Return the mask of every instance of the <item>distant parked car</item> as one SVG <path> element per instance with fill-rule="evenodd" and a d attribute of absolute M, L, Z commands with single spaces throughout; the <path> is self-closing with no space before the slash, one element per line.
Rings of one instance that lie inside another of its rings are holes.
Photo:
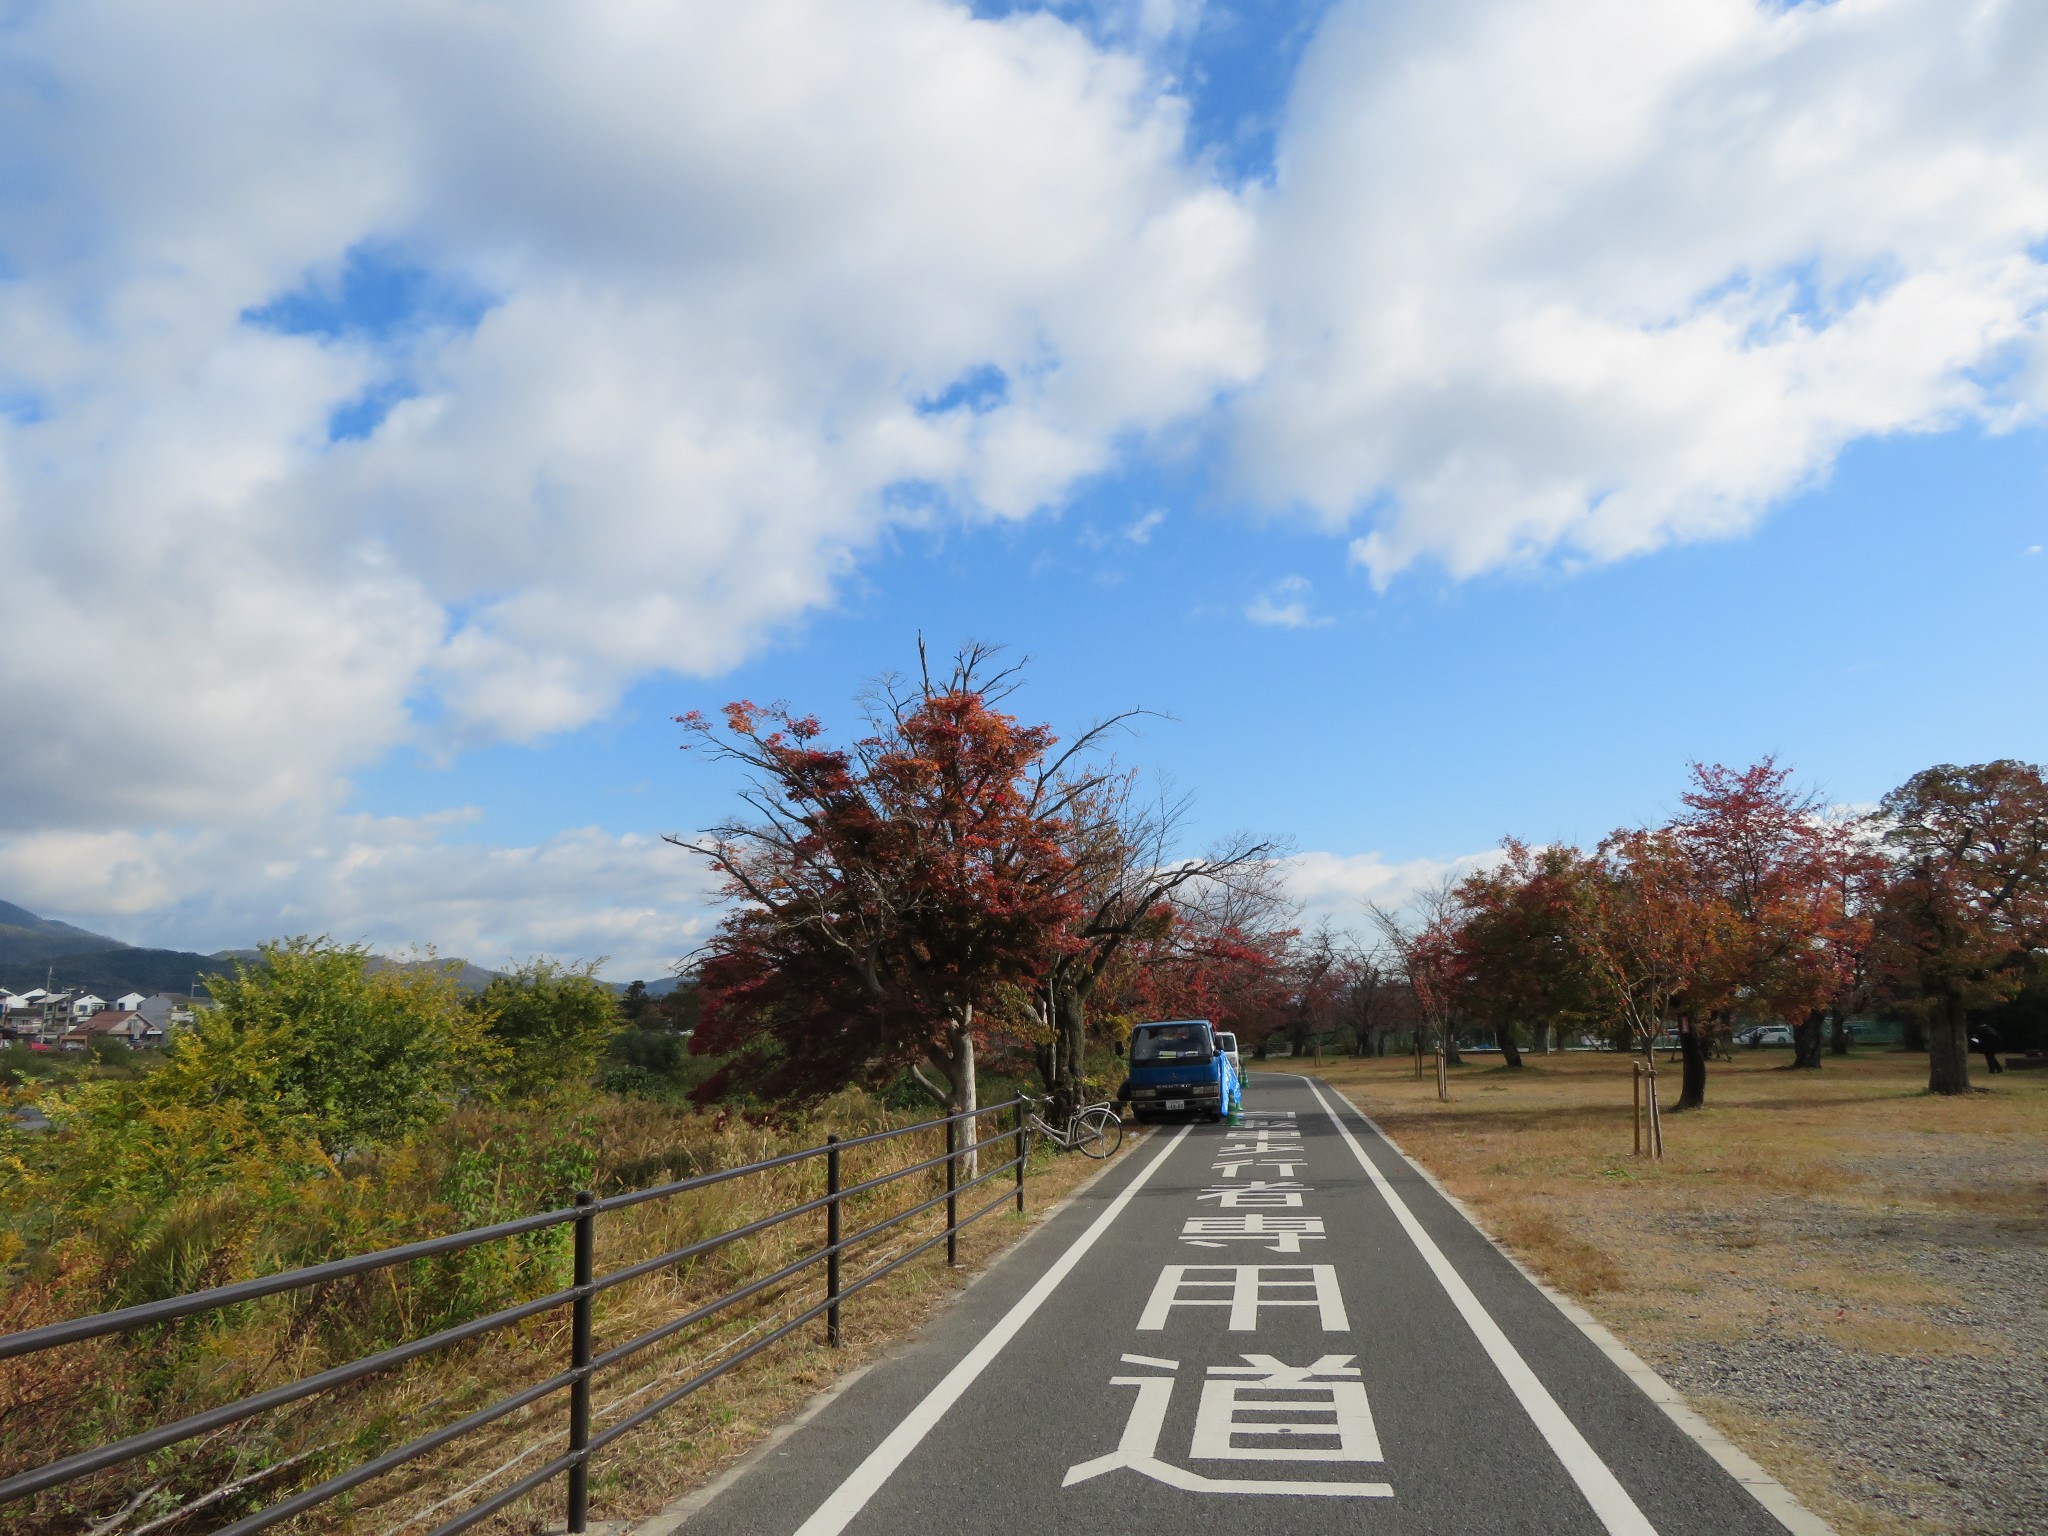
<path fill-rule="evenodd" d="M 1789 1046 L 1794 1044 L 1794 1032 L 1790 1026 L 1783 1024 L 1767 1024 L 1752 1027 L 1741 1032 L 1734 1037 L 1736 1042 L 1752 1048 L 1771 1046 Z"/>

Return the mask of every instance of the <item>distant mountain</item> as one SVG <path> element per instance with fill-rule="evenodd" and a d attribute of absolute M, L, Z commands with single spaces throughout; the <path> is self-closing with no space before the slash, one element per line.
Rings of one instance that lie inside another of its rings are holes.
<path fill-rule="evenodd" d="M 190 994 L 197 974 L 226 971 L 227 963 L 220 958 L 189 952 L 121 946 L 37 961 L 0 962 L 0 985 L 18 993 L 49 984 L 60 990 L 79 989 L 110 1000 L 129 992 Z"/>
<path fill-rule="evenodd" d="M 49 961 L 61 956 L 126 948 L 122 941 L 81 929 L 69 924 L 47 919 L 7 902 L 0 901 L 0 965 L 27 964 Z"/>
<path fill-rule="evenodd" d="M 250 964 L 260 959 L 260 951 L 253 948 L 224 950 L 211 954 L 139 947 L 38 915 L 0 900 L 0 986 L 18 992 L 45 985 L 47 977 L 57 989 L 80 989 L 111 999 L 131 991 L 191 994 L 195 975 L 229 972 L 237 959 Z M 450 968 L 461 991 L 478 992 L 503 973 L 475 965 L 463 959 L 398 960 L 376 957 L 375 966 Z M 646 982 L 648 994 L 657 998 L 673 991 L 678 982 L 672 976 Z M 627 983 L 608 982 L 613 992 L 624 993 Z"/>

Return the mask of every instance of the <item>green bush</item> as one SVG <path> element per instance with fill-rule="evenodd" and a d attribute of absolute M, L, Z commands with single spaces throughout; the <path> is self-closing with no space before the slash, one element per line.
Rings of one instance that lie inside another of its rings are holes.
<path fill-rule="evenodd" d="M 606 1091 L 619 1095 L 679 1104 L 687 1101 L 691 1093 L 719 1067 L 718 1059 L 690 1055 L 685 1038 L 665 1029 L 630 1028 L 616 1033 L 609 1048 L 609 1062 L 599 1082 Z"/>
<path fill-rule="evenodd" d="M 108 1067 L 126 1067 L 132 1064 L 134 1053 L 127 1043 L 109 1036 L 98 1036 L 91 1041 L 88 1048 L 91 1057 L 96 1064 Z"/>
<path fill-rule="evenodd" d="M 614 994 L 593 976 L 594 966 L 563 967 L 541 959 L 522 967 L 511 976 L 497 978 L 471 1000 L 470 1009 L 500 1052 L 497 1089 L 510 1102 L 539 1102 L 588 1086 L 618 1026 L 619 1010 Z"/>
<path fill-rule="evenodd" d="M 0 1048 L 0 1086 L 20 1086 L 32 1080 L 52 1075 L 55 1067 L 47 1058 L 47 1053 L 37 1052 L 24 1042 L 14 1042 Z"/>

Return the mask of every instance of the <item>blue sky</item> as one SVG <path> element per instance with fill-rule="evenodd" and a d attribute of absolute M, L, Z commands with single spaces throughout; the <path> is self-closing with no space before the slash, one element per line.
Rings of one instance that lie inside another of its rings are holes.
<path fill-rule="evenodd" d="M 2048 534 L 2048 37 L 2008 7 L 1960 27 L 1936 0 L 1781 6 L 1737 0 L 1353 0 L 1289 7 L 1155 0 L 978 5 L 880 0 L 861 26 L 824 0 L 645 10 L 370 4 L 309 18 L 89 0 L 0 25 L 0 144 L 0 554 L 42 622 L 0 653 L 0 705 L 40 726 L 0 771 L 0 897 L 130 938 L 207 949 L 303 930 L 471 956 L 611 956 L 610 975 L 658 974 L 715 916 L 704 876 L 658 838 L 722 814 L 732 782 L 682 753 L 671 715 L 741 696 L 787 699 L 849 728 L 864 680 L 972 637 L 1033 658 L 1021 709 L 1069 728 L 1135 704 L 1157 711 L 1120 751 L 1195 796 L 1194 839 L 1245 827 L 1293 838 L 1297 895 L 1339 922 L 1515 835 L 1583 840 L 1672 808 L 1688 762 L 1776 755 L 1841 802 L 1865 803 L 1930 761 L 2048 756 L 2041 675 Z"/>
<path fill-rule="evenodd" d="M 1251 525 L 1156 477 L 1121 477 L 1085 493 L 1063 516 L 1012 529 L 904 533 L 865 566 L 834 608 L 803 620 L 750 661 L 713 680 L 662 676 L 637 685 L 607 722 L 536 748 L 498 747 L 443 763 L 402 752 L 357 781 L 361 808 L 406 816 L 471 803 L 486 813 L 464 835 L 500 841 L 538 840 L 566 821 L 620 832 L 693 829 L 726 810 L 729 779 L 681 752 L 673 714 L 738 698 L 786 699 L 850 730 L 861 685 L 881 669 L 912 667 L 920 627 L 935 650 L 976 637 L 1032 659 L 1020 710 L 1069 728 L 1138 705 L 1172 718 L 1143 721 L 1119 754 L 1196 792 L 1198 826 L 1210 836 L 1245 827 L 1289 835 L 1308 848 L 1375 849 L 1398 861 L 1487 848 L 1502 835 L 1594 841 L 1610 827 L 1674 811 L 1689 760 L 1748 762 L 1771 752 L 1840 802 L 1866 803 L 1931 762 L 2048 756 L 2048 556 L 2048 437 L 2033 430 L 1995 439 L 1969 432 L 1858 444 L 1825 486 L 1788 502 L 1753 533 L 1583 572 L 1498 575 L 1458 584 L 1423 578 L 1380 593 L 1317 531 Z M 1314 580 L 1314 623 L 1296 629 L 1252 622 L 1243 611 L 1259 591 L 1300 572 Z M 1160 509 L 1169 514 L 1138 545 L 1127 532 Z"/>

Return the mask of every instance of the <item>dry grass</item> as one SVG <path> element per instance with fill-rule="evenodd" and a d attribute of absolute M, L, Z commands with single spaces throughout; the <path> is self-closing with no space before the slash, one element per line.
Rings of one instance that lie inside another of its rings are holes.
<path fill-rule="evenodd" d="M 1820 1073 L 1781 1070 L 1790 1052 L 1745 1053 L 1711 1070 L 1706 1111 L 1666 1117 L 1667 1157 L 1656 1164 L 1632 1156 L 1630 1062 L 1614 1054 L 1531 1057 L 1519 1072 L 1484 1058 L 1455 1071 L 1447 1105 L 1408 1060 L 1326 1061 L 1320 1069 L 1467 1204 L 1500 1242 L 1553 1286 L 1583 1302 L 1646 1360 L 1681 1377 L 1688 1361 L 1736 1361 L 1760 1338 L 1778 1349 L 1824 1344 L 1853 1368 L 1942 1370 L 1941 1362 L 1998 1361 L 2048 1373 L 2041 1297 L 2014 1283 L 2005 1261 L 2038 1264 L 2048 1228 L 2048 1073 L 2007 1073 L 1965 1099 L 1924 1095 L 1925 1058 L 1878 1053 L 1828 1059 Z M 1847 1534 L 1871 1536 L 1932 1528 L 1912 1515 L 1932 1486 L 1843 1455 L 1815 1425 L 1825 1413 L 1854 1412 L 1854 1404 L 1790 1403 L 1762 1412 L 1756 1391 L 1699 1400 L 1708 1417 Z M 2014 1424 L 2013 1456 L 2038 1464 L 2040 1424 Z M 1953 1403 L 1928 1403 L 1929 1414 L 1953 1413 Z M 1676 1070 L 1660 1079 L 1675 1098 Z"/>
<path fill-rule="evenodd" d="M 996 1258 L 1028 1233 L 1058 1200 L 1105 1165 L 1074 1155 L 1042 1155 L 1034 1161 L 1025 1216 L 1005 1208 L 983 1219 L 961 1236 L 959 1269 L 947 1269 L 942 1248 L 935 1248 L 845 1304 L 841 1348 L 833 1350 L 823 1344 L 822 1324 L 759 1357 L 660 1416 L 624 1442 L 620 1453 L 599 1464 L 593 1479 L 593 1514 L 610 1520 L 640 1518 L 709 1481 L 836 1380 L 912 1336 Z M 884 1251 L 892 1251 L 940 1229 L 941 1223 L 927 1223 Z M 1135 1140 L 1127 1140 L 1120 1156 L 1129 1156 Z"/>
<path fill-rule="evenodd" d="M 960 1234 L 960 1268 L 948 1269 L 941 1244 L 844 1302 L 840 1348 L 828 1347 L 821 1318 L 708 1384 L 623 1438 L 592 1464 L 592 1519 L 633 1521 L 711 1480 L 823 1388 L 915 1332 L 994 1258 L 1026 1233 L 1058 1198 L 1103 1164 L 1041 1152 L 1035 1154 L 1023 1217 L 1006 1207 L 984 1217 Z M 565 1399 L 561 1394 L 376 1484 L 374 1494 L 352 1507 L 332 1507 L 303 1529 L 378 1536 L 418 1536 L 533 1470 L 564 1449 Z M 814 1269 L 737 1308 L 729 1318 L 694 1327 L 599 1378 L 592 1392 L 597 1433 L 824 1299 L 822 1274 Z M 717 1263 L 690 1273 L 654 1275 L 601 1298 L 594 1331 L 598 1353 L 813 1250 L 822 1239 L 821 1214 L 722 1249 Z M 596 1268 L 600 1274 L 817 1195 L 821 1167 L 805 1166 L 715 1187 L 687 1205 L 638 1207 L 644 1219 L 600 1240 Z M 942 1207 L 900 1225 L 846 1258 L 845 1283 L 944 1230 Z M 558 1478 L 474 1530 L 535 1534 L 561 1526 L 565 1484 Z M 538 1370 L 533 1361 L 499 1355 L 488 1373 L 465 1384 L 478 1405 L 560 1367 L 567 1339 L 549 1339 Z M 846 1231 L 853 1232 L 944 1188 L 936 1171 L 847 1202 Z M 844 1178 L 850 1184 L 941 1152 L 939 1138 L 927 1135 L 847 1154 Z M 416 1387 L 435 1419 L 449 1418 L 449 1372 L 424 1374 Z M 1007 1174 L 961 1197 L 963 1217 L 1012 1187 Z M 1001 1161 L 1000 1145 L 983 1155 Z"/>
<path fill-rule="evenodd" d="M 190 1536 L 551 1377 L 568 1363 L 567 1317 L 560 1309 L 476 1343 L 261 1418 L 148 1463 L 132 1462 L 81 1487 L 42 1496 L 1 1523 L 30 1536 L 104 1526 L 111 1536 Z M 961 1232 L 959 1269 L 948 1269 L 942 1242 L 843 1303 L 842 1347 L 827 1348 L 822 1316 L 627 1434 L 592 1463 L 592 1517 L 630 1520 L 707 1481 L 822 1387 L 913 1332 L 990 1260 L 1026 1233 L 1058 1198 L 1103 1164 L 1036 1150 L 1022 1217 L 1004 1205 Z M 566 1448 L 567 1394 L 561 1391 L 277 1528 L 307 1535 L 420 1536 L 541 1467 Z M 594 1431 L 601 1432 L 823 1300 L 823 1266 L 816 1266 L 621 1363 L 593 1380 Z M 825 1239 L 820 1211 L 602 1293 L 595 1306 L 594 1345 L 599 1354 L 815 1251 Z M 597 1223 L 599 1276 L 811 1199 L 823 1192 L 824 1164 L 814 1160 L 606 1215 Z M 708 1120 L 647 1110 L 608 1121 L 600 1188 L 636 1187 L 758 1160 L 823 1138 L 817 1125 L 783 1133 L 731 1122 L 707 1134 Z M 263 1357 L 264 1380 L 292 1380 L 330 1363 L 282 1324 L 283 1310 L 211 1339 L 238 1361 L 231 1390 L 216 1390 L 204 1352 L 180 1368 L 178 1413 L 233 1397 L 251 1386 L 241 1360 Z M 943 1191 L 943 1170 L 926 1170 L 845 1202 L 848 1235 Z M 846 1284 L 945 1229 L 943 1205 L 905 1221 L 846 1255 Z M 843 1179 L 849 1185 L 942 1153 L 942 1138 L 926 1132 L 845 1153 Z M 522 1534 L 561 1527 L 565 1483 L 558 1477 L 473 1530 Z M 879 1106 L 853 1095 L 826 1122 L 848 1137 L 883 1127 Z M 963 1217 L 1011 1192 L 1013 1175 L 1005 1172 L 960 1197 Z M 232 1499 L 195 1508 L 192 1490 L 250 1477 L 251 1485 Z M 983 1152 L 987 1167 L 1008 1158 L 1007 1139 Z M 46 1372 L 81 1350 L 43 1357 Z M 396 1271 L 378 1281 L 403 1288 Z"/>

